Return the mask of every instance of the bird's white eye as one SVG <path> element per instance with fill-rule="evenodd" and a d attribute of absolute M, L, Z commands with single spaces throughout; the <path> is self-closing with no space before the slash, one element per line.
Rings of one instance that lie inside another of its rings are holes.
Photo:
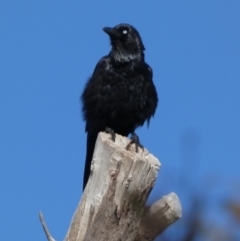
<path fill-rule="evenodd" d="M 123 30 L 123 34 L 127 34 L 127 30 Z"/>

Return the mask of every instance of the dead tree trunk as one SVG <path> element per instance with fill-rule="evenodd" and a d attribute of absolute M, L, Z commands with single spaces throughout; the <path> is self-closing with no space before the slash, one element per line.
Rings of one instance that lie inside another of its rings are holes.
<path fill-rule="evenodd" d="M 151 154 L 145 149 L 136 153 L 133 146 L 128 151 L 126 148 L 130 142 L 128 138 L 117 135 L 115 142 L 111 141 L 108 134 L 104 133 L 100 133 L 97 140 L 93 157 L 91 168 L 91 174 L 87 185 L 74 215 L 70 226 L 64 241 L 148 241 L 153 240 L 171 224 L 181 217 L 181 206 L 178 197 L 173 193 L 165 196 L 151 206 L 145 208 L 145 204 L 157 177 L 160 166 L 160 162 Z M 40 212 L 40 218 L 45 232 L 49 241 L 55 241 L 50 235 L 44 222 L 42 214 Z"/>

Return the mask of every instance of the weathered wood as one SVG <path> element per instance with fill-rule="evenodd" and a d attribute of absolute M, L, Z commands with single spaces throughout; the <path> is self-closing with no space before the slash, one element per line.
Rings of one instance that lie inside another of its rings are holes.
<path fill-rule="evenodd" d="M 168 195 L 164 196 L 159 200 L 150 206 L 145 207 L 144 213 L 142 217 L 140 226 L 137 237 L 136 236 L 135 241 L 149 241 L 153 240 L 165 230 L 169 226 L 180 218 L 181 218 L 182 212 L 181 204 L 179 199 L 175 193 L 171 193 Z"/>
<path fill-rule="evenodd" d="M 55 241 L 55 240 L 51 235 L 44 220 L 44 218 L 42 213 L 40 210 L 39 217 L 40 221 L 44 230 L 46 236 L 48 240 L 49 241 Z"/>
<path fill-rule="evenodd" d="M 160 165 L 159 161 L 145 149 L 136 153 L 133 145 L 130 151 L 125 149 L 130 139 L 117 135 L 115 142 L 111 141 L 108 134 L 100 133 L 97 140 L 91 168 L 91 175 L 85 190 L 81 201 L 75 213 L 68 233 L 66 237 L 65 241 L 90 241 L 94 240 L 98 241 L 105 240 L 117 241 L 121 240 L 128 241 L 132 241 L 137 234 L 146 201 L 149 194 L 154 185 L 159 169 Z"/>
<path fill-rule="evenodd" d="M 110 134 L 100 133 L 96 142 L 91 169 L 91 174 L 87 185 L 73 217 L 68 231 L 64 241 L 148 241 L 152 240 L 163 231 L 172 223 L 181 217 L 181 206 L 178 197 L 173 193 L 166 196 L 149 207 L 145 207 L 146 200 L 154 185 L 160 166 L 160 162 L 151 154 L 145 149 L 140 148 L 138 153 L 135 152 L 135 145 L 131 146 L 130 150 L 125 150 L 130 141 L 128 138 L 117 135 L 114 143 L 110 138 Z M 41 213 L 40 218 L 47 237 L 49 241 L 55 241 L 51 236 L 46 226 Z"/>

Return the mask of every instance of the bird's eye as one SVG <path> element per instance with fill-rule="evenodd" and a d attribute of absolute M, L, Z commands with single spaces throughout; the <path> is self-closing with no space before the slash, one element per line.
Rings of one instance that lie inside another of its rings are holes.
<path fill-rule="evenodd" d="M 127 30 L 123 30 L 123 34 L 127 34 Z"/>

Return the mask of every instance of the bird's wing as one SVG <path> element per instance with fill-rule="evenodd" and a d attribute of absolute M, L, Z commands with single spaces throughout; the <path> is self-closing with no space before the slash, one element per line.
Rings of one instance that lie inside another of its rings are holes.
<path fill-rule="evenodd" d="M 158 98 L 155 86 L 153 82 L 153 72 L 151 67 L 146 63 L 145 62 L 145 67 L 144 76 L 146 76 L 147 82 L 146 88 L 147 88 L 148 95 L 149 97 L 147 99 L 148 112 L 147 115 L 147 124 L 149 125 L 151 117 L 154 116 L 158 101 Z"/>
<path fill-rule="evenodd" d="M 111 92 L 111 88 L 108 82 L 110 81 L 109 72 L 109 57 L 105 55 L 98 63 L 95 68 L 92 76 L 87 83 L 84 91 L 82 95 L 84 120 L 86 120 L 86 132 L 98 132 L 104 130 L 106 126 L 106 121 L 103 117 L 109 111 L 109 107 L 110 103 L 108 103 L 108 97 Z"/>

